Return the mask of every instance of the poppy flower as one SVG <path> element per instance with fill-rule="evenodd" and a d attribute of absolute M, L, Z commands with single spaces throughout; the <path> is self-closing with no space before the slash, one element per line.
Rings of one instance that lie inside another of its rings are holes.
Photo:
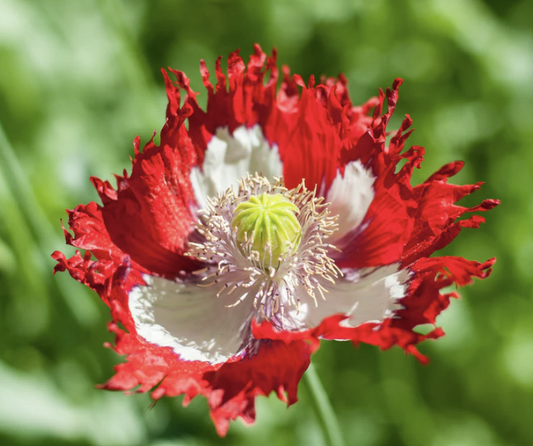
<path fill-rule="evenodd" d="M 117 177 L 116 189 L 107 181 L 91 178 L 103 204 L 80 205 L 68 212 L 70 232 L 64 229 L 67 244 L 80 249 L 70 259 L 55 251 L 56 271 L 68 271 L 73 278 L 96 291 L 111 310 L 109 329 L 117 337 L 113 349 L 126 358 L 103 389 L 150 392 L 154 399 L 185 394 L 184 405 L 197 395 L 206 396 L 218 434 L 225 435 L 230 419 L 255 420 L 254 397 L 274 392 L 289 405 L 297 401 L 297 386 L 322 338 L 372 344 L 384 349 L 397 345 L 425 363 L 415 344 L 444 335 L 434 320 L 458 294 L 442 290 L 453 284 L 462 286 L 489 275 L 494 259 L 481 263 L 457 257 L 430 255 L 449 244 L 463 228 L 476 228 L 485 220 L 477 214 L 460 219 L 464 214 L 490 209 L 499 203 L 491 199 L 469 209 L 454 203 L 479 188 L 481 183 L 461 186 L 447 183 L 464 165 L 458 161 L 446 165 L 414 188 L 410 182 L 413 168 L 419 168 L 425 150 L 417 145 L 405 150 L 412 119 L 407 115 L 395 133 L 386 130 L 396 106 L 401 79 L 361 106 L 351 104 L 345 77 L 325 78 L 318 85 L 312 76 L 307 84 L 284 66 L 279 90 L 275 51 L 267 58 L 258 45 L 246 66 L 237 51 L 228 56 L 227 77 L 218 58 L 215 68 L 216 86 L 212 84 L 206 64 L 201 61 L 201 73 L 207 93 L 207 110 L 202 110 L 184 72 L 163 69 L 168 105 L 159 145 L 152 139 L 142 149 L 139 138 L 135 138 L 132 171 Z M 426 323 L 434 328 L 422 335 L 417 328 Z"/>

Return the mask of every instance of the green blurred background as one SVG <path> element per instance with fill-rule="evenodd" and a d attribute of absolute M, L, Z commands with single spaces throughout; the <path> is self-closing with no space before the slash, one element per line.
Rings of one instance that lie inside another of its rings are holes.
<path fill-rule="evenodd" d="M 112 339 L 105 326 L 109 312 L 96 296 L 64 274 L 52 276 L 51 252 L 57 249 L 72 253 L 65 245 L 59 221 L 66 209 L 98 198 L 89 181 L 91 175 L 112 180 L 112 175 L 130 167 L 131 142 L 138 133 L 145 142 L 163 124 L 166 100 L 160 66 L 185 70 L 205 103 L 197 65 L 202 57 L 212 68 L 215 58 L 240 47 L 246 59 L 256 41 L 268 52 L 276 45 L 280 61 L 302 76 L 346 73 L 354 103 L 361 103 L 398 77 L 404 77 L 394 127 L 409 112 L 417 129 L 409 142 L 427 147 L 426 161 L 414 181 L 419 182 L 444 163 L 461 158 L 467 164 L 455 182 L 488 182 L 467 204 L 479 203 L 483 198 L 500 198 L 504 204 L 487 214 L 488 223 L 478 230 L 466 230 L 444 253 L 478 260 L 499 257 L 492 277 L 467 288 L 438 321 L 448 333 L 446 338 L 420 346 L 433 361 L 426 367 L 396 349 L 383 352 L 367 345 L 355 350 L 347 343 L 324 343 L 313 360 L 339 418 L 347 446 L 484 446 L 533 444 L 533 306 L 532 294 L 533 236 L 532 226 L 533 112 L 533 2 L 526 0 L 196 0 L 0 0 L 0 445 L 34 445 L 320 445 L 325 442 L 303 381 L 300 389 L 300 402 L 287 410 L 275 397 L 258 399 L 258 419 L 253 428 L 234 422 L 226 439 L 217 438 L 203 398 L 182 409 L 180 398 L 162 400 L 151 410 L 148 395 L 126 395 L 96 390 L 94 384 L 106 381 L 120 358 L 101 344 Z"/>

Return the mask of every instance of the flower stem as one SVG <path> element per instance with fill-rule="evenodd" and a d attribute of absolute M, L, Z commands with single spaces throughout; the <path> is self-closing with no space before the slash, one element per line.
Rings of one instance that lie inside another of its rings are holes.
<path fill-rule="evenodd" d="M 339 423 L 326 393 L 318 375 L 312 363 L 311 363 L 304 375 L 311 395 L 314 408 L 317 418 L 319 419 L 328 442 L 329 446 L 344 446 Z"/>

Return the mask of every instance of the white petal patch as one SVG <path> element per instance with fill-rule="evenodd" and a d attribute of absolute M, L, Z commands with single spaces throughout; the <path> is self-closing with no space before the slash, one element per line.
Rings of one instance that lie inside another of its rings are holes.
<path fill-rule="evenodd" d="M 190 361 L 207 361 L 213 363 L 223 362 L 241 351 L 244 340 L 248 338 L 252 310 L 253 296 L 245 300 L 244 292 L 254 293 L 254 287 L 237 289 L 232 295 L 232 300 L 217 298 L 213 287 L 203 288 L 193 283 L 180 283 L 165 279 L 147 275 L 143 277 L 148 286 L 136 286 L 129 294 L 129 307 L 135 323 L 137 333 L 150 343 L 158 345 L 171 347 L 182 359 Z M 240 298 L 244 299 L 242 303 L 233 308 L 226 307 Z"/>
<path fill-rule="evenodd" d="M 330 203 L 329 208 L 333 215 L 338 215 L 339 230 L 329 239 L 334 243 L 345 235 L 359 226 L 362 222 L 373 199 L 375 194 L 373 186 L 375 178 L 371 171 L 366 169 L 359 160 L 348 163 L 345 168 L 344 177 L 339 170 L 327 194 L 326 201 Z"/>
<path fill-rule="evenodd" d="M 398 270 L 398 265 L 394 264 L 378 268 L 373 268 L 343 271 L 345 275 L 344 279 L 336 280 L 336 285 L 323 285 L 330 292 L 324 295 L 326 300 L 318 300 L 316 307 L 310 299 L 304 299 L 307 303 L 302 310 L 307 326 L 312 327 L 319 325 L 324 318 L 337 314 L 343 314 L 350 317 L 340 324 L 346 327 L 355 327 L 367 322 L 381 322 L 385 319 L 393 316 L 395 311 L 403 308 L 399 300 L 406 295 L 410 274 L 409 270 Z"/>
<path fill-rule="evenodd" d="M 279 154 L 277 145 L 271 147 L 263 134 L 260 126 L 256 125 L 249 128 L 245 126 L 238 127 L 231 136 L 227 127 L 219 128 L 208 144 L 202 168 L 196 167 L 192 169 L 190 177 L 199 208 L 205 208 L 205 197 L 213 197 L 219 192 L 223 192 L 232 185 L 237 186 L 240 179 L 248 174 L 258 173 L 269 179 L 282 176 L 283 167 Z"/>

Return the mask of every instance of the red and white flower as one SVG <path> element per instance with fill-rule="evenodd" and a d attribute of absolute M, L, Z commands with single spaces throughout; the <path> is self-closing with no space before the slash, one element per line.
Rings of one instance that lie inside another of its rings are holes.
<path fill-rule="evenodd" d="M 150 140 L 141 152 L 139 137 L 134 142 L 135 154 L 131 175 L 118 176 L 116 190 L 109 182 L 91 178 L 103 204 L 91 203 L 68 210 L 71 233 L 65 230 L 66 243 L 86 251 L 69 258 L 55 251 L 56 271 L 68 271 L 72 277 L 96 291 L 111 310 L 110 330 L 116 334 L 115 351 L 128 360 L 116 367 L 116 374 L 104 385 L 105 389 L 151 391 L 153 398 L 185 394 L 185 403 L 198 394 L 206 396 L 218 434 L 224 435 L 232 418 L 254 421 L 254 397 L 274 392 L 289 405 L 297 401 L 297 385 L 321 339 L 348 340 L 376 345 L 383 349 L 397 345 L 426 362 L 415 346 L 418 342 L 444 335 L 439 327 L 424 336 L 413 330 L 420 324 L 431 324 L 457 293 L 441 293 L 442 289 L 454 283 L 463 287 L 475 277 L 487 278 L 494 260 L 480 263 L 457 257 L 428 257 L 451 242 L 464 227 L 476 228 L 485 220 L 476 214 L 460 221 L 462 214 L 490 209 L 499 203 L 489 199 L 470 209 L 454 203 L 479 188 L 480 184 L 460 186 L 446 182 L 461 169 L 463 162 L 450 162 L 415 188 L 410 183 L 413 168 L 419 168 L 425 149 L 416 146 L 403 150 L 412 120 L 407 116 L 388 142 L 386 128 L 396 105 L 401 79 L 362 106 L 352 106 L 344 77 L 324 79 L 318 85 L 312 76 L 307 85 L 285 67 L 279 91 L 275 52 L 268 58 L 257 45 L 247 67 L 236 51 L 229 56 L 226 78 L 218 58 L 215 70 L 217 85 L 213 86 L 204 62 L 200 69 L 208 95 L 207 111 L 200 109 L 185 73 L 170 70 L 175 82 L 163 71 L 169 103 L 159 146 Z"/>

